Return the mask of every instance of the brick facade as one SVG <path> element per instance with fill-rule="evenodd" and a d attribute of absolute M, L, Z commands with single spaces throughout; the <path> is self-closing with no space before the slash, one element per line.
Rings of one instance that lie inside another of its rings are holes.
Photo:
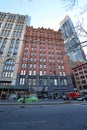
<path fill-rule="evenodd" d="M 29 90 L 29 92 L 42 92 L 46 91 L 52 95 L 56 91 L 57 94 L 58 92 L 58 95 L 62 95 L 60 94 L 65 92 L 63 91 L 69 91 L 71 90 L 73 86 L 71 78 L 71 73 L 70 60 L 68 56 L 66 55 L 65 51 L 64 42 L 62 38 L 61 31 L 55 31 L 50 29 L 40 28 L 33 28 L 32 26 L 30 27 L 26 27 L 23 43 L 20 60 L 19 70 L 18 72 L 17 85 L 26 85 L 26 86 Z"/>
<path fill-rule="evenodd" d="M 83 63 L 73 68 L 73 72 L 76 86 L 77 90 L 83 93 L 86 93 L 87 95 L 87 62 L 85 63 Z"/>

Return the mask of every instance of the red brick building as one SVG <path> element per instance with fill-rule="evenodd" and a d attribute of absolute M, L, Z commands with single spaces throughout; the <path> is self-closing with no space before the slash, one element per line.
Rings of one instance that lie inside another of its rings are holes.
<path fill-rule="evenodd" d="M 17 85 L 23 85 L 28 89 L 29 93 L 41 93 L 44 95 L 46 95 L 56 97 L 61 96 L 66 91 L 71 91 L 73 88 L 72 80 L 71 75 L 71 67 L 69 57 L 66 55 L 65 50 L 64 42 L 62 38 L 61 31 L 55 31 L 50 29 L 40 28 L 26 27 L 23 43 L 20 60 L 19 70 L 18 72 Z"/>
<path fill-rule="evenodd" d="M 86 93 L 87 95 L 87 63 L 85 63 L 78 65 L 78 66 L 73 68 L 73 72 L 76 86 L 77 90 L 81 92 L 82 93 Z"/>

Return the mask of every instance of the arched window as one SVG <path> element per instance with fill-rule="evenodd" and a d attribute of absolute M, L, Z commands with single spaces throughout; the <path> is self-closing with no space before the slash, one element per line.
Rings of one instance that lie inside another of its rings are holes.
<path fill-rule="evenodd" d="M 3 70 L 2 77 L 6 77 L 9 78 L 13 77 L 13 75 L 14 67 L 15 63 L 13 59 L 8 59 L 10 60 L 6 60 Z"/>

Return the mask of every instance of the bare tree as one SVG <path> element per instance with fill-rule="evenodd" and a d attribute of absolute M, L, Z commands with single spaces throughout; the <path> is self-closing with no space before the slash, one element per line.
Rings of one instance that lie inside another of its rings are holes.
<path fill-rule="evenodd" d="M 77 4 L 78 6 L 78 0 L 62 0 L 63 4 L 64 2 L 65 7 L 69 8 L 67 9 L 73 9 Z"/>
<path fill-rule="evenodd" d="M 77 18 L 76 27 L 75 27 L 78 32 L 78 35 L 83 37 L 87 37 L 87 28 L 85 23 L 85 19 L 83 18 L 79 19 L 81 18 Z"/>
<path fill-rule="evenodd" d="M 75 29 L 80 40 L 82 45 L 82 47 L 86 47 L 87 49 L 87 25 L 86 20 L 87 14 L 85 13 L 82 15 L 81 15 L 78 17 L 76 19 Z"/>

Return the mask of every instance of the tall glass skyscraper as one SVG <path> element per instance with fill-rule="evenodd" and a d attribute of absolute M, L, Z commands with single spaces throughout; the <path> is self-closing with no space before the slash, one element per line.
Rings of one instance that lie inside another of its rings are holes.
<path fill-rule="evenodd" d="M 86 61 L 86 57 L 81 45 L 80 40 L 79 40 L 77 35 L 73 24 L 70 17 L 68 16 L 66 16 L 62 22 L 60 24 L 60 28 L 62 32 L 62 37 L 63 37 L 66 49 L 67 56 L 68 55 L 69 55 L 72 62 L 76 62 L 79 61 L 83 62 Z"/>

